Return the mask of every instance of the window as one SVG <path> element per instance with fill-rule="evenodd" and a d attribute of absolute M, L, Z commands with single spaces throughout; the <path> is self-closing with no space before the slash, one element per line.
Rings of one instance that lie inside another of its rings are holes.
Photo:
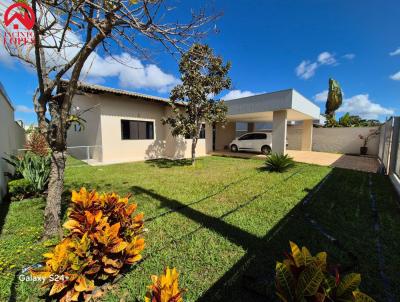
<path fill-rule="evenodd" d="M 256 140 L 263 140 L 267 138 L 267 135 L 263 133 L 256 133 L 252 134 L 254 135 L 253 139 Z"/>
<path fill-rule="evenodd" d="M 199 139 L 205 139 L 205 125 L 203 122 L 199 135 Z M 190 139 L 192 138 L 191 135 L 185 135 L 185 139 Z"/>
<path fill-rule="evenodd" d="M 267 138 L 267 135 L 264 133 L 248 133 L 250 134 L 246 134 L 239 138 L 239 140 L 263 140 Z"/>
<path fill-rule="evenodd" d="M 205 124 L 202 124 L 202 125 L 199 136 L 200 139 L 205 139 Z"/>
<path fill-rule="evenodd" d="M 154 139 L 154 124 L 155 123 L 146 121 L 128 120 L 121 120 L 121 136 L 122 140 L 137 140 Z"/>
<path fill-rule="evenodd" d="M 252 134 L 247 134 L 243 135 L 243 136 L 238 139 L 240 140 L 248 140 L 252 139 L 251 136 L 252 138 Z"/>

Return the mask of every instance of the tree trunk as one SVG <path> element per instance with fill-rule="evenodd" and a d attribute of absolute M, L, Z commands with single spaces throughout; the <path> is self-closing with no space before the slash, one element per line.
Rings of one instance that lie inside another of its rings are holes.
<path fill-rule="evenodd" d="M 196 164 L 195 163 L 196 157 L 196 148 L 197 144 L 201 129 L 202 125 L 201 123 L 197 123 L 197 126 L 195 134 L 193 136 L 192 140 L 191 153 L 191 157 L 192 165 Z"/>
<path fill-rule="evenodd" d="M 197 137 L 193 137 L 192 140 L 191 153 L 191 157 L 192 165 L 196 164 L 195 163 L 196 155 L 196 151 L 197 139 L 198 141 Z"/>
<path fill-rule="evenodd" d="M 53 151 L 51 159 L 51 170 L 49 179 L 47 200 L 45 210 L 45 227 L 44 238 L 49 238 L 56 235 L 60 234 L 61 228 L 60 222 L 61 208 L 62 195 L 64 187 L 64 174 L 65 168 L 66 156 L 64 151 Z"/>

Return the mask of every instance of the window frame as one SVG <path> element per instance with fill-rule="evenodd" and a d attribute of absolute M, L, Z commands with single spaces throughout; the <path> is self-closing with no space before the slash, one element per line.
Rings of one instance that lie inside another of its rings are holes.
<path fill-rule="evenodd" d="M 121 134 L 121 140 L 124 141 L 128 141 L 133 140 L 137 141 L 148 140 L 155 140 L 155 120 L 137 119 L 122 119 L 120 120 Z M 129 138 L 124 138 L 124 125 L 123 127 L 124 122 L 128 122 L 129 124 L 129 129 L 130 131 L 131 123 L 134 122 L 138 123 L 137 126 L 137 137 L 139 138 L 131 138 L 130 135 L 132 133 L 129 133 Z M 139 123 L 145 123 L 146 130 L 145 128 L 146 135 L 146 138 L 140 138 L 139 127 Z M 151 135 L 147 135 L 149 134 L 149 130 L 148 125 L 151 125 Z"/>

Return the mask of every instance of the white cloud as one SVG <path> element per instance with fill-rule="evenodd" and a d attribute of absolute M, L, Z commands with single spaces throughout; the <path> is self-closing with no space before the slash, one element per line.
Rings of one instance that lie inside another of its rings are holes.
<path fill-rule="evenodd" d="M 389 53 L 390 56 L 393 56 L 400 55 L 400 47 L 398 48 L 392 52 Z"/>
<path fill-rule="evenodd" d="M 390 76 L 390 79 L 398 81 L 400 81 L 400 71 Z"/>
<path fill-rule="evenodd" d="M 33 108 L 30 108 L 24 105 L 17 105 L 15 106 L 16 112 L 25 113 L 33 113 L 35 112 Z"/>
<path fill-rule="evenodd" d="M 316 71 L 320 66 L 327 65 L 336 65 L 337 61 L 334 54 L 330 53 L 326 51 L 319 54 L 316 61 L 314 62 L 313 62 L 309 60 L 304 60 L 296 67 L 295 71 L 297 76 L 301 78 L 306 80 L 314 76 L 316 72 Z"/>
<path fill-rule="evenodd" d="M 352 60 L 355 58 L 355 54 L 351 53 L 350 53 L 343 55 L 344 60 L 345 59 Z"/>
<path fill-rule="evenodd" d="M 117 77 L 119 80 L 119 85 L 124 88 L 141 89 L 153 89 L 162 92 L 167 92 L 181 81 L 172 75 L 164 72 L 156 64 L 144 64 L 139 60 L 126 53 L 122 53 L 121 55 L 114 56 L 115 59 L 108 57 L 102 57 L 95 53 L 93 53 L 86 63 L 82 71 L 81 79 L 85 81 L 100 83 L 109 77 Z"/>
<path fill-rule="evenodd" d="M 336 111 L 344 113 L 348 112 L 353 115 L 358 115 L 366 119 L 379 119 L 380 116 L 392 115 L 394 114 L 394 110 L 387 108 L 382 107 L 380 104 L 374 102 L 370 99 L 368 94 L 360 94 L 354 96 L 350 98 L 344 99 L 341 107 Z"/>
<path fill-rule="evenodd" d="M 328 95 L 328 90 L 325 90 L 321 92 L 316 94 L 314 97 L 314 100 L 317 102 L 326 102 Z"/>
<path fill-rule="evenodd" d="M 336 59 L 335 59 L 334 55 L 328 52 L 322 52 L 318 57 L 318 62 L 322 65 L 332 65 L 336 63 Z"/>
<path fill-rule="evenodd" d="M 318 68 L 318 64 L 316 62 L 312 63 L 309 61 L 303 60 L 296 68 L 296 75 L 301 78 L 304 79 L 308 79 L 314 76 L 317 68 Z"/>
<path fill-rule="evenodd" d="M 220 99 L 225 100 L 229 100 L 246 97 L 255 95 L 258 93 L 254 93 L 250 91 L 232 90 Z"/>

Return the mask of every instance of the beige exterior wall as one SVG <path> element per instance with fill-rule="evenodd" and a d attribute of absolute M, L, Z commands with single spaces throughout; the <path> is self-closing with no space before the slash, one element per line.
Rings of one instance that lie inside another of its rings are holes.
<path fill-rule="evenodd" d="M 288 125 L 287 128 L 287 135 L 288 145 L 287 149 L 292 150 L 301 150 L 302 138 L 302 125 Z M 313 129 L 314 131 L 317 129 Z"/>
<path fill-rule="evenodd" d="M 69 130 L 67 136 L 67 143 L 68 147 L 73 147 L 68 149 L 68 153 L 79 159 L 87 159 L 87 152 L 89 152 L 89 157 L 98 161 L 102 161 L 102 156 L 101 125 L 100 121 L 101 107 L 100 99 L 94 95 L 86 94 L 88 95 L 76 95 L 73 100 L 74 107 L 79 107 L 80 112 L 89 109 L 91 109 L 82 115 L 82 118 L 86 120 L 85 127 L 82 131 L 76 131 L 73 125 Z M 89 149 L 80 146 L 90 146 Z"/>
<path fill-rule="evenodd" d="M 360 148 L 363 144 L 363 141 L 357 136 L 360 134 L 364 136 L 369 134 L 371 130 L 375 130 L 379 127 L 358 127 L 356 128 L 315 128 L 313 136 L 313 151 L 330 152 L 334 153 L 355 154 L 359 154 Z M 374 136 L 376 137 L 371 138 L 368 144 L 368 155 L 377 155 L 379 146 L 379 136 Z"/>
<path fill-rule="evenodd" d="M 216 136 L 215 149 L 218 150 L 224 150 L 225 148 L 229 148 L 229 144 L 236 138 L 236 123 L 234 122 L 227 122 L 223 127 L 219 124 L 216 125 Z"/>
<path fill-rule="evenodd" d="M 164 115 L 165 106 L 148 101 L 138 100 L 121 96 L 107 95 L 107 97 L 103 96 L 101 100 L 101 116 L 102 138 L 103 162 L 110 162 L 135 161 L 154 158 L 163 157 L 166 146 L 165 135 L 165 130 L 160 120 Z M 150 140 L 121 140 L 121 119 L 130 119 L 135 120 L 150 121 L 154 122 L 154 139 Z"/>
<path fill-rule="evenodd" d="M 301 150 L 304 151 L 310 151 L 312 150 L 313 130 L 313 120 L 304 120 L 303 122 L 303 126 L 301 142 Z"/>
<path fill-rule="evenodd" d="M 93 94 L 78 96 L 74 98 L 74 105 L 79 107 L 83 110 L 92 106 L 97 106 L 82 117 L 88 121 L 85 130 L 81 132 L 75 132 L 74 129 L 70 129 L 68 139 L 68 146 L 72 146 L 101 145 L 101 157 L 95 159 L 104 163 L 138 161 L 159 158 L 187 158 L 191 156 L 191 140 L 187 140 L 181 137 L 173 137 L 169 126 L 162 124 L 161 119 L 172 114 L 171 107 L 167 104 L 155 101 L 139 99 L 135 99 L 131 97 L 121 96 L 110 94 L 97 95 Z M 121 119 L 131 120 L 152 121 L 154 124 L 154 139 L 138 140 L 122 140 L 121 135 Z M 206 124 L 206 139 L 200 139 L 197 145 L 196 152 L 197 156 L 203 156 L 212 150 L 212 128 Z"/>
<path fill-rule="evenodd" d="M 358 136 L 359 134 L 364 135 L 368 135 L 372 129 L 376 131 L 377 127 L 359 127 L 355 128 L 313 128 L 313 134 L 312 151 L 351 154 L 359 154 L 359 148 L 362 146 L 363 142 Z M 298 125 L 294 126 L 288 126 L 288 149 L 293 150 L 301 150 L 302 125 Z M 368 146 L 368 155 L 377 155 L 379 146 L 379 136 L 376 136 L 369 141 Z"/>
<path fill-rule="evenodd" d="M 0 129 L 0 202 L 3 198 L 7 191 L 7 182 L 8 180 L 3 173 L 8 172 L 13 172 L 11 168 L 2 158 L 7 156 L 7 154 L 16 154 L 18 149 L 23 148 L 25 141 L 25 132 L 23 128 L 18 124 L 14 120 L 14 110 L 7 98 L 3 93 L 0 86 L 0 120 L 1 124 Z"/>

